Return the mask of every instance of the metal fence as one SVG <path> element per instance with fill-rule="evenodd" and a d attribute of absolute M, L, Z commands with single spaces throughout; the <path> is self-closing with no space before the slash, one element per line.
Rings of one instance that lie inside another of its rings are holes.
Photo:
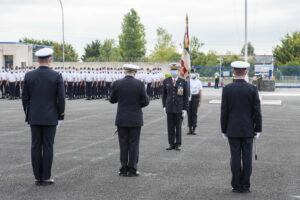
<path fill-rule="evenodd" d="M 273 75 L 275 79 L 277 88 L 300 88 L 300 66 L 291 66 L 287 67 L 274 67 L 274 70 Z M 204 86 L 213 87 L 214 85 L 214 75 L 217 71 L 221 75 L 221 79 L 220 84 L 225 85 L 231 82 L 232 82 L 232 68 L 229 66 L 222 66 L 220 69 L 220 66 L 206 67 L 208 66 L 193 66 L 194 69 L 199 73 L 201 78 L 200 78 L 204 85 Z M 249 80 L 251 83 L 254 78 L 255 73 L 253 65 L 249 70 L 249 76 L 250 78 Z M 223 72 L 227 72 L 225 74 L 230 76 L 223 76 Z M 268 79 L 268 76 L 264 78 Z"/>

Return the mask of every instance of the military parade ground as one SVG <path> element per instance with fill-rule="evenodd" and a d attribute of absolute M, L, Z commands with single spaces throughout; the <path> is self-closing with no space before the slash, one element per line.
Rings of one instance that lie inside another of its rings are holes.
<path fill-rule="evenodd" d="M 28 199 L 32 200 L 39 199 L 64 200 L 77 199 L 120 199 L 124 200 L 159 199 L 216 199 L 233 200 L 237 199 L 258 200 L 295 200 L 300 198 L 300 148 L 299 143 L 300 89 L 278 89 L 273 93 L 261 93 L 262 98 L 263 132 L 257 143 L 257 150 L 258 160 L 253 160 L 252 193 L 246 194 L 235 194 L 230 192 L 230 156 L 228 142 L 223 139 L 220 132 L 220 104 L 210 104 L 211 100 L 219 100 L 221 96 L 221 90 L 205 88 L 203 104 L 199 110 L 197 135 L 187 135 L 188 128 L 183 128 L 182 151 L 164 151 L 167 144 L 166 116 L 163 111 L 161 100 L 151 101 L 149 106 L 144 109 L 144 125 L 141 132 L 140 154 L 139 167 L 141 174 L 139 178 L 123 177 L 118 176 L 117 171 L 119 164 L 119 153 L 118 138 L 114 134 L 116 129 L 114 122 L 117 107 L 104 100 L 93 101 L 79 100 L 66 102 L 66 114 L 65 119 L 57 131 L 55 143 L 55 152 L 52 172 L 57 184 L 46 187 L 36 187 L 32 181 L 32 169 L 30 159 L 30 151 L 31 141 L 30 128 L 24 121 L 21 101 L 0 100 L 1 119 L 0 136 L 0 199 L 12 199 L 17 200 Z M 263 101 L 268 102 L 281 99 L 281 105 L 264 105 Z"/>

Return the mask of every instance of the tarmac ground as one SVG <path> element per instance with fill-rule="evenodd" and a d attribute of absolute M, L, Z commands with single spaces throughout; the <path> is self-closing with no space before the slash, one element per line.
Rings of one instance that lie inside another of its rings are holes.
<path fill-rule="evenodd" d="M 116 105 L 112 105 L 103 100 L 87 101 L 83 100 L 67 101 L 65 120 L 57 131 L 55 142 L 55 154 L 52 173 L 56 183 L 48 187 L 35 186 L 30 159 L 30 150 L 31 140 L 29 126 L 25 124 L 21 101 L 0 100 L 0 200 L 37 200 L 41 199 L 62 200 L 90 200 L 95 199 L 108 200 L 140 200 L 144 199 L 157 200 L 163 199 L 168 200 L 176 199 L 193 200 L 233 200 L 244 199 L 251 200 L 300 199 L 300 89 L 278 89 L 273 93 L 262 93 L 262 98 L 266 100 L 282 100 L 282 105 L 263 105 L 263 132 L 257 143 L 258 161 L 253 160 L 252 192 L 248 194 L 239 194 L 231 193 L 230 181 L 231 177 L 229 162 L 230 158 L 228 142 L 222 138 L 220 131 L 220 104 L 209 104 L 209 100 L 220 99 L 221 90 L 204 88 L 204 104 L 199 108 L 197 136 L 186 136 L 187 128 L 183 128 L 183 148 L 181 152 L 164 150 L 168 146 L 167 139 L 166 119 L 160 100 L 152 101 L 148 107 L 144 109 L 144 126 L 142 130 L 140 149 L 139 169 L 141 176 L 136 178 L 118 177 L 119 159 L 119 150 L 117 137 L 113 135 L 116 129 L 114 122 L 116 111 Z"/>

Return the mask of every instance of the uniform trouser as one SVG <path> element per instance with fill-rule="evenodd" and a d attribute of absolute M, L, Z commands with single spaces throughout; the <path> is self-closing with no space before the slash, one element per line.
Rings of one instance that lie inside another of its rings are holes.
<path fill-rule="evenodd" d="M 99 82 L 97 89 L 97 97 L 100 98 L 101 98 L 101 94 L 102 90 L 101 84 Z"/>
<path fill-rule="evenodd" d="M 79 84 L 75 83 L 74 86 L 74 95 L 76 99 L 79 95 L 79 88 L 80 90 Z"/>
<path fill-rule="evenodd" d="M 86 95 L 88 99 L 91 98 L 92 92 L 92 82 L 86 82 Z"/>
<path fill-rule="evenodd" d="M 111 82 L 106 82 L 106 98 L 109 98 L 111 93 Z"/>
<path fill-rule="evenodd" d="M 15 97 L 19 98 L 20 96 L 20 83 L 18 82 L 15 88 Z"/>
<path fill-rule="evenodd" d="M 172 146 L 181 146 L 182 142 L 181 139 L 181 135 L 182 117 L 182 113 L 167 113 L 167 119 L 168 133 L 168 137 L 169 145 Z"/>
<path fill-rule="evenodd" d="M 229 138 L 230 151 L 231 155 L 231 162 L 232 179 L 231 184 L 233 188 L 238 189 L 249 189 L 250 187 L 250 178 L 252 171 L 252 156 L 253 138 Z"/>
<path fill-rule="evenodd" d="M 1 96 L 3 99 L 6 94 L 6 81 L 2 81 L 2 85 L 0 86 L 1 92 Z"/>
<path fill-rule="evenodd" d="M 92 96 L 94 99 L 97 95 L 97 87 L 95 82 L 94 85 L 92 87 Z"/>
<path fill-rule="evenodd" d="M 219 88 L 219 78 L 216 78 L 215 81 L 215 88 Z"/>
<path fill-rule="evenodd" d="M 68 82 L 68 97 L 69 99 L 73 99 L 74 95 L 74 89 L 73 82 Z"/>
<path fill-rule="evenodd" d="M 159 97 L 160 99 L 162 94 L 163 88 L 163 86 L 159 86 L 158 91 L 159 95 L 158 93 Z"/>
<path fill-rule="evenodd" d="M 158 86 L 155 86 L 154 89 L 154 97 L 157 98 L 158 98 Z"/>
<path fill-rule="evenodd" d="M 5 81 L 5 88 L 4 86 L 5 90 L 5 95 L 8 96 L 9 94 L 9 86 L 7 86 L 7 81 Z M 4 83 L 4 82 L 3 81 L 3 83 Z"/>
<path fill-rule="evenodd" d="M 56 130 L 56 126 L 45 126 L 31 125 L 32 142 L 31 149 L 31 158 L 33 170 L 34 175 L 36 180 L 47 180 L 51 178 L 51 171 L 53 159 L 53 147 Z"/>
<path fill-rule="evenodd" d="M 188 115 L 188 126 L 192 128 L 196 128 L 197 126 L 197 116 L 199 101 L 200 96 L 199 94 L 197 95 L 192 95 L 191 100 L 190 102 L 189 100 Z"/>
<path fill-rule="evenodd" d="M 105 88 L 104 84 L 101 84 L 100 89 L 100 98 L 104 98 L 105 96 Z"/>
<path fill-rule="evenodd" d="M 15 96 L 15 90 L 16 86 L 15 88 L 15 82 L 9 82 L 9 92 L 10 98 L 14 98 Z"/>
<path fill-rule="evenodd" d="M 66 97 L 69 97 L 68 85 L 65 84 L 67 83 L 64 83 L 65 87 L 65 91 Z"/>
<path fill-rule="evenodd" d="M 151 83 L 147 83 L 147 94 L 150 98 L 151 96 Z"/>
<path fill-rule="evenodd" d="M 83 82 L 82 85 L 80 87 L 80 95 L 83 97 L 85 97 L 86 91 L 85 90 L 85 86 Z"/>
<path fill-rule="evenodd" d="M 20 97 L 22 96 L 23 91 L 24 81 L 20 81 L 22 82 L 19 84 L 21 84 L 20 87 L 21 92 Z"/>
<path fill-rule="evenodd" d="M 141 127 L 118 127 L 118 132 L 120 151 L 120 155 L 121 169 L 128 168 L 129 166 L 129 169 L 137 170 L 137 166 L 139 158 L 139 145 L 140 137 Z"/>

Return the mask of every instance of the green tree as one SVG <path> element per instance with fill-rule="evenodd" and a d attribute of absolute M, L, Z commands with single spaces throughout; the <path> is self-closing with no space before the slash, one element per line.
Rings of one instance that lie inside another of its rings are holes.
<path fill-rule="evenodd" d="M 149 60 L 153 62 L 166 62 L 168 61 L 173 62 L 178 62 L 180 59 L 180 55 L 176 50 L 175 42 L 172 39 L 172 35 L 167 32 L 164 28 L 160 27 L 156 30 L 157 36 L 157 41 L 155 45 L 154 49 L 149 57 Z"/>
<path fill-rule="evenodd" d="M 100 47 L 99 52 L 100 50 L 100 57 L 101 57 L 103 61 L 120 61 L 122 60 L 120 52 L 120 49 L 117 47 L 114 39 L 106 39 Z"/>
<path fill-rule="evenodd" d="M 223 56 L 223 59 L 222 66 L 231 66 L 231 63 L 235 61 L 243 61 L 243 57 L 242 59 L 239 55 L 235 55 L 230 52 L 227 52 L 225 56 Z"/>
<path fill-rule="evenodd" d="M 30 38 L 22 38 L 24 39 L 20 39 L 19 42 L 33 44 L 41 45 L 52 46 L 54 50 L 54 58 L 53 60 L 57 62 L 62 62 L 62 44 L 54 41 L 48 40 L 38 40 Z M 78 60 L 78 55 L 74 48 L 71 44 L 65 43 L 65 61 L 68 62 L 77 62 Z M 41 48 L 39 47 L 34 47 L 33 51 L 36 51 Z"/>
<path fill-rule="evenodd" d="M 134 9 L 131 9 L 130 12 L 125 15 L 123 19 L 122 28 L 122 32 L 119 36 L 119 42 L 120 52 L 122 57 L 124 61 L 137 61 L 146 55 L 146 47 L 145 30 L 144 25 L 140 22 L 140 18 L 137 13 Z"/>
<path fill-rule="evenodd" d="M 255 50 L 252 44 L 250 43 L 252 42 L 248 42 L 248 46 L 247 44 L 248 48 L 248 55 L 255 55 Z M 241 54 L 244 55 L 245 53 L 245 45 L 244 45 L 241 51 Z"/>
<path fill-rule="evenodd" d="M 273 54 L 275 58 L 275 65 L 278 66 L 283 66 L 289 63 L 291 64 L 295 64 L 290 62 L 293 62 L 300 63 L 300 30 L 299 32 L 295 32 L 291 34 L 287 34 L 281 41 L 281 44 L 276 46 L 276 47 L 273 52 Z"/>
<path fill-rule="evenodd" d="M 201 56 L 200 48 L 205 45 L 203 44 L 205 43 L 200 42 L 199 38 L 198 38 L 194 36 L 193 36 L 190 41 L 190 54 L 192 67 L 194 64 L 195 59 L 199 56 Z"/>
<path fill-rule="evenodd" d="M 94 62 L 101 61 L 100 55 L 101 41 L 97 40 L 94 41 L 92 41 L 89 45 L 88 43 L 84 49 L 84 53 L 81 58 L 84 62 Z"/>

